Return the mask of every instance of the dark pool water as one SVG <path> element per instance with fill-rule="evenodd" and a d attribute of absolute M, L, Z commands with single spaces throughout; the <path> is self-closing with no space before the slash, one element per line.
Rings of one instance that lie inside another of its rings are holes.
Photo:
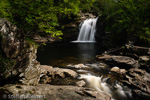
<path fill-rule="evenodd" d="M 37 59 L 40 63 L 45 65 L 46 63 L 46 65 L 59 66 L 64 66 L 68 64 L 72 64 L 85 63 L 83 64 L 87 63 L 91 63 L 95 61 L 96 57 L 97 54 L 101 54 L 102 52 L 103 51 L 98 43 L 80 43 L 64 42 L 54 42 L 56 43 L 52 43 L 45 45 L 47 46 L 42 46 L 38 48 Z"/>

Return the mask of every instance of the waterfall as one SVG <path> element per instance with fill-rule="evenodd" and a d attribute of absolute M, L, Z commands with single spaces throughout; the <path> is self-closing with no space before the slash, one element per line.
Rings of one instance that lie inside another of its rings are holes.
<path fill-rule="evenodd" d="M 78 41 L 73 41 L 76 42 L 95 42 L 95 36 L 94 38 L 96 31 L 96 23 L 98 18 L 91 18 L 89 19 L 88 19 L 81 23 L 80 26 L 81 26 L 77 40 Z"/>

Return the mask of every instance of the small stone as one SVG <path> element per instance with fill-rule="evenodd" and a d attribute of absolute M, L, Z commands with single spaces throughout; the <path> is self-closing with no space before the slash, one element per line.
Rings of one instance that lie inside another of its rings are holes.
<path fill-rule="evenodd" d="M 139 57 L 141 61 L 149 61 L 150 59 L 150 57 L 148 56 L 141 56 Z"/>
<path fill-rule="evenodd" d="M 76 81 L 76 85 L 80 87 L 82 87 L 86 85 L 86 82 L 82 80 L 77 82 Z"/>
<path fill-rule="evenodd" d="M 113 72 L 117 72 L 117 74 L 120 70 L 120 68 L 118 67 L 113 67 L 113 69 L 112 67 L 110 71 Z"/>
<path fill-rule="evenodd" d="M 113 69 L 112 67 L 110 71 L 118 74 L 125 74 L 127 71 L 125 69 L 121 69 L 118 67 L 113 67 Z"/>

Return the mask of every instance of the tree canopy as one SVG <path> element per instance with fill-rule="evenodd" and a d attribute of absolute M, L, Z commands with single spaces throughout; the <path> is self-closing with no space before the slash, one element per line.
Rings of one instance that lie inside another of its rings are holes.
<path fill-rule="evenodd" d="M 134 43 L 143 44 L 150 44 L 150 7 L 150 1 L 146 0 L 103 0 L 102 6 L 102 15 L 105 21 L 106 26 L 105 27 L 105 31 L 113 33 L 110 36 L 111 41 L 114 42 L 119 42 L 123 41 L 126 42 L 130 40 L 136 42 Z"/>
<path fill-rule="evenodd" d="M 66 16 L 72 14 L 77 14 L 78 10 L 79 12 L 78 6 L 80 2 L 79 0 L 41 0 L 4 0 L 5 1 L 0 1 L 1 2 L 0 5 L 1 10 L 0 11 L 2 13 L 0 17 L 4 17 L 9 19 L 10 20 L 20 28 L 26 32 L 38 31 L 43 31 L 41 32 L 49 33 L 53 36 L 57 36 L 62 35 L 61 31 L 60 31 L 55 28 L 59 26 L 58 18 L 61 18 L 61 16 Z"/>

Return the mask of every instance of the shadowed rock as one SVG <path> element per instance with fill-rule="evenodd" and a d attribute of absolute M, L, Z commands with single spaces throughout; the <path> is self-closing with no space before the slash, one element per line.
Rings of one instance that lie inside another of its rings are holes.
<path fill-rule="evenodd" d="M 138 62 L 132 58 L 131 57 L 123 56 L 110 55 L 104 54 L 106 55 L 98 56 L 96 57 L 100 60 L 104 60 L 105 62 L 109 62 L 110 64 L 118 66 L 117 65 L 120 67 L 123 67 L 126 69 L 134 68 L 138 68 L 139 66 Z M 123 66 L 127 66 L 125 67 Z"/>
<path fill-rule="evenodd" d="M 150 98 L 150 74 L 143 70 L 139 69 L 130 69 L 126 74 L 124 78 L 125 79 L 123 79 L 120 81 L 126 84 L 133 89 L 134 90 L 132 90 L 134 94 L 139 96 L 143 98 Z"/>
<path fill-rule="evenodd" d="M 3 77 L 3 79 L 7 79 L 13 77 L 17 77 L 17 79 L 14 79 L 18 81 L 19 79 L 22 83 L 27 84 L 31 84 L 33 85 L 38 84 L 40 73 L 39 65 L 40 67 L 40 65 L 38 61 L 36 61 L 37 46 L 33 44 L 28 41 L 26 41 L 24 35 L 26 33 L 21 33 L 21 31 L 14 25 L 10 22 L 5 19 L 0 19 L 0 26 L 1 46 L 4 57 L 10 60 L 13 64 L 9 66 L 1 66 L 0 64 L 0 73 L 1 71 L 0 77 Z M 0 81 L 2 81 L 1 78 Z"/>

